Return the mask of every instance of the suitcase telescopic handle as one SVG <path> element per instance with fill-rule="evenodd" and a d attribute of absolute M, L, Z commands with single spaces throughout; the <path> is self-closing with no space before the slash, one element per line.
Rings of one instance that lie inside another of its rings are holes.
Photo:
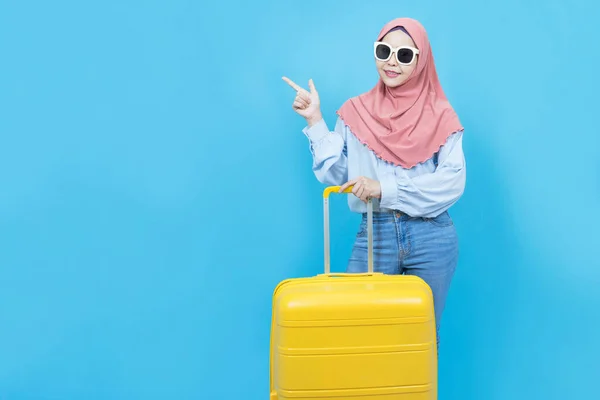
<path fill-rule="evenodd" d="M 330 274 L 330 247 L 329 198 L 330 194 L 334 193 L 338 193 L 342 186 L 329 186 L 323 191 L 324 211 L 324 266 L 325 274 Z M 368 273 L 373 274 L 373 206 L 372 201 L 369 197 L 367 204 L 367 222 L 368 244 Z M 353 186 L 350 186 L 340 193 L 352 193 Z"/>

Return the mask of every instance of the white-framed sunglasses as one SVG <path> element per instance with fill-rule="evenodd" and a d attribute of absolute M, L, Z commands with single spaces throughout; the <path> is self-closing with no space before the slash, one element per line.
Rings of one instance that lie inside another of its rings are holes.
<path fill-rule="evenodd" d="M 413 63 L 415 58 L 418 53 L 419 55 L 419 50 L 415 48 L 408 46 L 402 46 L 395 48 L 384 42 L 376 41 L 374 44 L 374 54 L 376 59 L 384 62 L 388 61 L 391 57 L 394 52 L 396 54 L 396 58 L 399 64 L 405 65 L 409 65 Z"/>

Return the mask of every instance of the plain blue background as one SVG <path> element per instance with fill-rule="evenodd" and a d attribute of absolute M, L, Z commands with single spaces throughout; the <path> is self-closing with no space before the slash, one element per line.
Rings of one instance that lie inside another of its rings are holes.
<path fill-rule="evenodd" d="M 312 77 L 320 93 L 327 122 L 333 128 L 336 110 L 346 99 L 370 89 L 376 81 L 371 43 L 385 22 L 400 15 L 420 19 L 428 30 L 442 84 L 466 127 L 464 145 L 468 166 L 467 191 L 451 212 L 461 239 L 461 258 L 444 317 L 440 371 L 440 400 L 595 399 L 600 357 L 600 263 L 598 258 L 600 195 L 598 85 L 598 3 L 591 1 L 385 1 L 219 2 L 141 1 L 3 1 L 0 9 L 0 400 L 114 399 L 267 399 L 269 387 L 269 331 L 272 290 L 281 279 L 318 274 L 322 269 L 322 186 L 313 178 L 303 119 L 291 111 L 294 91 L 280 79 L 284 74 L 305 87 Z M 333 199 L 332 234 L 333 269 L 343 270 L 358 223 L 342 196 Z"/>

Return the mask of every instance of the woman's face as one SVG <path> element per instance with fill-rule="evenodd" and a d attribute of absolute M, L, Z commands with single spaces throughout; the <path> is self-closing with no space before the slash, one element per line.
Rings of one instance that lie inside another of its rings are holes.
<path fill-rule="evenodd" d="M 417 66 L 417 57 L 416 53 L 410 65 L 403 65 L 398 62 L 396 51 L 394 51 L 386 62 L 375 58 L 376 67 L 381 78 L 385 85 L 392 88 L 397 87 L 406 81 Z M 416 47 L 415 43 L 409 35 L 400 30 L 395 30 L 385 35 L 380 41 L 386 43 L 394 49 L 403 46 Z M 401 60 L 410 58 L 410 51 L 403 50 L 399 50 Z M 376 53 L 385 58 L 387 55 L 386 49 L 382 49 L 378 52 L 376 49 Z"/>

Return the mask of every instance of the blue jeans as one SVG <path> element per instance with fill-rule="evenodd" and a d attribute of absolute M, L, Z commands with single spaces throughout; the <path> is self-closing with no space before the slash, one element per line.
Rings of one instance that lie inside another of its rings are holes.
<path fill-rule="evenodd" d="M 374 271 L 386 274 L 406 274 L 415 275 L 423 279 L 431 288 L 433 295 L 435 312 L 437 339 L 437 344 L 439 347 L 439 329 L 446 298 L 458 259 L 458 239 L 453 222 L 449 214 L 445 212 L 434 218 L 414 218 L 401 213 L 393 212 L 373 212 L 373 243 Z M 364 213 L 346 271 L 350 273 L 366 272 L 368 267 L 367 216 Z"/>

